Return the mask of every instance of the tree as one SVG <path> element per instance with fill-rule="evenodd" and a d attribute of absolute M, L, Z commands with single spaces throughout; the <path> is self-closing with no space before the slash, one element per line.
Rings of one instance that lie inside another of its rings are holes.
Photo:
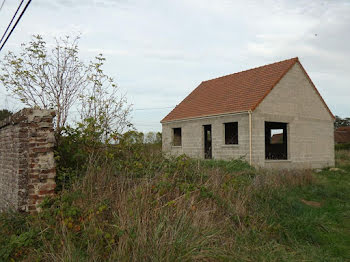
<path fill-rule="evenodd" d="M 2 109 L 1 111 L 0 109 L 0 121 L 1 121 L 5 119 L 13 114 L 12 112 L 6 109 Z"/>
<path fill-rule="evenodd" d="M 96 127 L 102 130 L 102 140 L 106 141 L 114 133 L 122 133 L 125 127 L 130 127 L 129 116 L 131 110 L 131 106 L 127 104 L 127 98 L 123 95 L 117 95 L 117 87 L 112 78 L 103 73 L 102 66 L 105 60 L 105 59 L 101 54 L 95 57 L 95 61 L 90 63 L 89 72 L 93 72 L 88 77 L 92 84 L 90 88 L 80 95 L 80 100 L 81 104 L 80 111 L 80 116 L 82 120 L 90 119 L 94 119 Z"/>
<path fill-rule="evenodd" d="M 139 132 L 134 130 L 130 130 L 126 132 L 120 137 L 120 143 L 124 145 L 127 144 L 142 144 L 144 141 L 144 134 L 141 132 Z"/>
<path fill-rule="evenodd" d="M 144 142 L 147 144 L 153 144 L 156 138 L 155 133 L 153 132 L 149 132 L 145 134 Z"/>
<path fill-rule="evenodd" d="M 162 133 L 161 132 L 157 132 L 156 134 L 156 138 L 155 143 L 160 144 L 162 143 Z"/>
<path fill-rule="evenodd" d="M 335 129 L 336 129 L 342 126 L 350 126 L 350 119 L 349 117 L 345 118 L 342 118 L 338 116 L 335 116 L 335 120 L 334 125 Z"/>
<path fill-rule="evenodd" d="M 149 132 L 145 134 L 145 137 L 144 142 L 147 144 L 161 144 L 162 140 L 162 134 L 159 132 L 155 133 L 157 132 Z"/>
<path fill-rule="evenodd" d="M 50 50 L 46 43 L 40 35 L 35 35 L 29 43 L 21 44 L 21 50 L 19 54 L 9 52 L 0 63 L 2 67 L 2 71 L 0 75 L 0 80 L 9 92 L 16 98 L 27 106 L 47 109 L 51 108 L 56 110 L 56 120 L 55 122 L 56 134 L 60 134 L 67 121 L 73 106 L 78 109 L 82 118 L 81 123 L 87 118 L 94 118 L 97 124 L 101 124 L 107 130 L 105 135 L 118 125 L 119 129 L 128 124 L 128 118 L 130 109 L 124 96 L 117 97 L 118 89 L 112 78 L 104 74 L 101 68 L 105 59 L 102 55 L 98 55 L 95 59 L 88 64 L 84 63 L 78 56 L 79 52 L 78 45 L 79 37 L 72 38 L 68 37 L 57 39 L 54 47 Z"/>

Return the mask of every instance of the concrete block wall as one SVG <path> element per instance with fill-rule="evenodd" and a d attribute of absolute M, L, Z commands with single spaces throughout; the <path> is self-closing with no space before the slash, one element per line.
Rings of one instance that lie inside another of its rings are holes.
<path fill-rule="evenodd" d="M 55 140 L 52 120 L 56 113 L 51 110 L 24 109 L 0 122 L 0 210 L 13 209 L 23 211 L 35 212 L 40 210 L 39 205 L 46 196 L 54 194 L 56 173 L 53 149 Z"/>
<path fill-rule="evenodd" d="M 328 166 L 334 166 L 334 129 L 333 125 L 334 121 L 331 115 L 326 108 L 298 63 L 296 63 L 287 73 L 256 109 L 252 115 L 252 143 L 253 151 L 252 158 L 254 165 L 270 168 L 320 168 Z M 288 160 L 284 161 L 278 160 L 265 160 L 264 121 L 279 122 L 287 123 L 288 149 Z"/>
<path fill-rule="evenodd" d="M 271 168 L 320 168 L 334 165 L 334 130 L 333 126 L 334 120 L 299 64 L 297 62 L 287 73 L 252 113 L 252 164 L 255 166 Z M 249 162 L 249 117 L 247 113 L 205 117 L 163 123 L 163 151 L 174 155 L 185 154 L 195 158 L 204 158 L 204 136 L 203 125 L 212 124 L 212 157 L 218 159 L 224 159 L 243 158 Z M 265 121 L 287 123 L 287 134 L 288 160 L 265 160 Z M 224 145 L 224 123 L 238 121 L 239 145 Z M 172 147 L 173 128 L 182 127 L 182 147 Z"/>
<path fill-rule="evenodd" d="M 214 116 L 189 120 L 175 121 L 168 123 L 163 123 L 162 128 L 162 139 L 163 139 L 162 143 L 163 151 L 175 155 L 185 154 L 191 157 L 198 158 L 204 158 L 204 125 L 212 125 L 212 157 L 215 159 L 225 159 L 227 160 L 241 158 L 248 161 L 249 159 L 249 122 L 248 113 L 243 113 L 241 114 L 230 114 L 218 116 Z M 238 145 L 225 145 L 224 123 L 228 123 L 229 122 L 238 122 Z M 173 136 L 173 128 L 181 128 L 182 132 L 182 146 L 172 146 Z"/>

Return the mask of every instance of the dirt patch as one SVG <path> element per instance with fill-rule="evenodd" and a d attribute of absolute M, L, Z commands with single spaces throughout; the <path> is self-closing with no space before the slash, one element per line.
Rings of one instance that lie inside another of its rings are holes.
<path fill-rule="evenodd" d="M 318 208 L 322 206 L 323 205 L 319 202 L 313 201 L 309 201 L 302 199 L 301 198 L 301 202 L 309 206 L 318 207 Z"/>
<path fill-rule="evenodd" d="M 345 171 L 343 169 L 332 167 L 334 168 L 330 168 L 329 171 L 336 172 L 340 172 L 344 173 Z"/>

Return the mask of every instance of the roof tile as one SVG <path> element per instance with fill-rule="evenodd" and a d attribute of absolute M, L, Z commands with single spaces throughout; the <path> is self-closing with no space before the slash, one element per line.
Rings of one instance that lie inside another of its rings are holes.
<path fill-rule="evenodd" d="M 350 127 L 338 127 L 334 132 L 334 136 L 336 144 L 337 143 L 350 143 Z"/>
<path fill-rule="evenodd" d="M 195 89 L 178 105 L 164 118 L 161 122 L 212 115 L 253 110 L 264 98 L 270 91 L 298 60 L 298 57 L 286 60 L 228 75 L 210 80 L 204 81 Z"/>

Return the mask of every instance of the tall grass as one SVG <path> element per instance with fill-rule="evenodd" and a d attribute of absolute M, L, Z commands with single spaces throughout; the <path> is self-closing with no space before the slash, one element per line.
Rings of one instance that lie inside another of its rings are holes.
<path fill-rule="evenodd" d="M 336 150 L 335 153 L 336 164 L 337 166 L 350 165 L 350 150 Z"/>
<path fill-rule="evenodd" d="M 337 202 L 350 200 L 344 185 L 336 180 L 329 188 L 328 176 L 334 178 L 334 173 L 323 172 L 316 175 L 310 170 L 286 171 L 256 170 L 240 160 L 226 161 L 199 161 L 182 156 L 170 159 L 164 158 L 154 149 L 150 151 L 139 151 L 118 157 L 99 158 L 99 165 L 92 157 L 86 166 L 86 173 L 52 198 L 43 202 L 43 213 L 31 216 L 13 213 L 0 214 L 0 261 L 16 260 L 33 261 L 312 261 L 324 259 L 324 261 L 343 261 L 347 255 L 341 245 L 346 245 L 346 234 L 339 233 L 339 238 L 335 232 L 341 230 L 339 225 L 347 226 L 343 217 L 348 207 Z M 319 201 L 321 207 L 307 206 L 305 201 Z M 347 153 L 338 153 L 338 159 L 350 157 Z M 339 191 L 343 191 L 344 195 L 339 195 Z"/>
<path fill-rule="evenodd" d="M 350 150 L 350 143 L 345 143 L 343 144 L 335 144 L 335 149 L 336 151 L 341 150 Z"/>
<path fill-rule="evenodd" d="M 239 259 L 239 246 L 237 237 L 248 234 L 254 229 L 268 233 L 270 230 L 266 223 L 266 218 L 255 211 L 261 208 L 260 203 L 267 200 L 275 190 L 304 185 L 312 183 L 314 178 L 310 172 L 285 172 L 281 173 L 263 172 L 258 173 L 247 165 L 238 172 L 229 172 L 234 165 L 242 166 L 242 162 L 204 162 L 192 160 L 185 157 L 170 160 L 162 159 L 162 168 L 155 172 L 141 176 L 133 176 L 130 172 L 126 175 L 118 170 L 112 162 L 96 167 L 92 162 L 88 167 L 86 176 L 75 183 L 69 191 L 64 191 L 55 198 L 48 200 L 44 205 L 43 212 L 34 218 L 29 219 L 30 227 L 38 233 L 36 240 L 41 244 L 35 250 L 17 247 L 28 257 L 37 258 L 38 254 L 45 261 L 204 261 L 211 261 Z"/>

